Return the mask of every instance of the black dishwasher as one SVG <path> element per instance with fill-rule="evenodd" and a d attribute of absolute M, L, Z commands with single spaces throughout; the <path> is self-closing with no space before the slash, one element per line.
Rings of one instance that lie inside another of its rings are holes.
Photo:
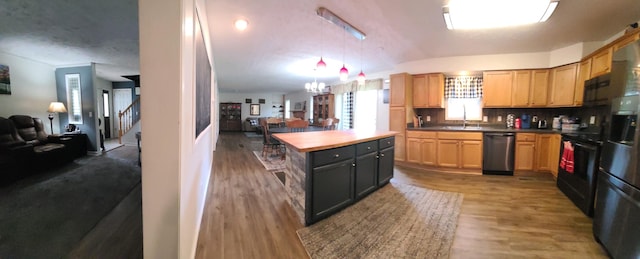
<path fill-rule="evenodd" d="M 513 175 L 514 165 L 515 141 L 515 133 L 502 133 L 488 132 L 483 134 L 483 174 L 492 175 Z"/>

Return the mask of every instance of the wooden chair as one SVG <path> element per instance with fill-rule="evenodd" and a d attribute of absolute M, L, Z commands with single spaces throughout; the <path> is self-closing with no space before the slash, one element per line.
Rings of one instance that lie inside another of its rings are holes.
<path fill-rule="evenodd" d="M 323 130 L 333 130 L 335 129 L 334 125 L 333 120 L 332 118 L 328 118 L 322 121 L 322 126 Z"/>
<path fill-rule="evenodd" d="M 303 120 L 294 120 L 287 122 L 287 124 L 286 125 L 290 132 L 304 132 L 309 126 L 309 121 Z"/>
<path fill-rule="evenodd" d="M 276 152 L 276 155 L 280 155 L 283 159 L 284 157 L 284 152 L 285 148 L 283 144 L 279 141 L 278 140 L 273 138 L 270 134 L 268 125 L 266 120 L 263 121 L 261 126 L 263 131 L 263 146 L 262 155 L 266 160 L 268 154 L 275 152 Z"/>

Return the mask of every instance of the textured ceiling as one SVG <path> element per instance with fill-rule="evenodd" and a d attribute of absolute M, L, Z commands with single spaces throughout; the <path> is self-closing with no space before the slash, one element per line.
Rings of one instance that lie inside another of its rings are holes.
<path fill-rule="evenodd" d="M 300 89 L 304 83 L 313 80 L 313 66 L 322 53 L 329 66 L 341 67 L 343 58 L 353 79 L 362 67 L 367 74 L 393 70 L 396 64 L 437 57 L 527 52 L 549 51 L 581 42 L 602 41 L 623 30 L 627 24 L 640 20 L 640 0 L 561 0 L 556 12 L 546 23 L 495 30 L 465 31 L 447 31 L 442 16 L 442 8 L 448 0 L 347 0 L 205 0 L 217 79 L 221 92 L 238 92 L 273 91 L 288 92 Z M 137 0 L 88 1 L 84 0 L 3 0 L 0 6 L 0 51 L 57 66 L 69 66 L 96 63 L 98 76 L 113 81 L 127 81 L 121 76 L 139 74 Z M 324 6 L 367 34 L 366 40 L 360 42 L 336 26 L 325 22 L 314 13 L 319 6 Z M 233 22 L 240 17 L 248 18 L 250 24 L 248 31 L 238 32 L 233 27 Z M 337 82 L 337 67 L 326 77 L 320 77 L 325 82 Z"/>

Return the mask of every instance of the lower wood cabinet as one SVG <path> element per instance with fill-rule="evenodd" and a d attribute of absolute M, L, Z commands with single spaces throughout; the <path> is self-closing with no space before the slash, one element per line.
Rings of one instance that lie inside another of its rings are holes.
<path fill-rule="evenodd" d="M 551 173 L 557 178 L 558 173 L 558 169 L 560 157 L 561 134 L 551 134 L 551 138 L 549 144 L 549 152 L 550 156 L 549 160 L 550 168 Z"/>
<path fill-rule="evenodd" d="M 440 167 L 456 168 L 473 169 L 482 169 L 482 132 L 438 132 L 437 153 L 437 165 Z"/>
<path fill-rule="evenodd" d="M 516 138 L 515 170 L 543 172 L 551 172 L 557 174 L 557 167 L 559 159 L 560 134 L 540 133 L 517 133 Z"/>
<path fill-rule="evenodd" d="M 515 154 L 515 162 L 514 169 L 518 171 L 530 171 L 534 170 L 535 147 L 536 135 L 535 133 L 516 133 Z"/>
<path fill-rule="evenodd" d="M 427 132 L 407 131 L 407 152 L 406 156 L 407 158 L 407 162 L 417 163 L 420 164 L 433 166 L 437 165 L 437 143 L 436 132 Z"/>
<path fill-rule="evenodd" d="M 536 164 L 534 170 L 541 172 L 550 172 L 552 167 L 551 162 L 552 161 L 551 142 L 552 134 L 537 134 L 536 141 L 536 145 L 537 149 L 535 154 L 535 158 Z"/>

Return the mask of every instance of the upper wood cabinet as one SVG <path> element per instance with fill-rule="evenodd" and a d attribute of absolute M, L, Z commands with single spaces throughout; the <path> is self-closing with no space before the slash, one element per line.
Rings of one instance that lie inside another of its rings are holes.
<path fill-rule="evenodd" d="M 539 69 L 535 70 L 532 70 L 531 75 L 531 88 L 529 102 L 529 106 L 536 107 L 543 107 L 547 105 L 548 92 L 549 82 L 549 69 Z"/>
<path fill-rule="evenodd" d="M 636 32 L 629 35 L 625 35 L 622 39 L 614 43 L 613 47 L 613 51 L 615 51 L 626 46 L 627 45 L 635 41 L 640 39 L 640 34 Z"/>
<path fill-rule="evenodd" d="M 390 75 L 390 106 L 408 106 L 412 107 L 413 103 L 412 92 L 413 87 L 412 76 L 406 73 L 399 73 Z"/>
<path fill-rule="evenodd" d="M 567 65 L 554 68 L 551 71 L 551 82 L 549 88 L 549 101 L 548 106 L 561 107 L 573 106 L 574 100 L 575 86 L 577 71 L 577 63 Z"/>
<path fill-rule="evenodd" d="M 444 75 L 440 73 L 432 73 L 434 74 L 429 74 L 413 75 L 413 106 L 416 108 L 443 108 L 444 90 Z"/>
<path fill-rule="evenodd" d="M 482 96 L 484 107 L 488 108 L 495 107 L 510 107 L 512 103 L 511 101 L 512 97 L 513 73 L 512 71 L 491 71 L 483 73 L 483 98 Z"/>
<path fill-rule="evenodd" d="M 531 76 L 531 70 L 519 70 L 514 72 L 513 77 L 514 77 L 513 81 L 512 96 L 512 106 L 517 107 L 525 107 L 529 106 L 530 102 L 530 98 L 531 84 L 532 81 Z"/>
<path fill-rule="evenodd" d="M 601 50 L 593 55 L 592 59 L 591 70 L 590 78 L 591 78 L 611 72 L 611 67 L 613 48 L 609 47 Z"/>
<path fill-rule="evenodd" d="M 590 79 L 591 71 L 592 59 L 586 59 L 578 64 L 578 73 L 576 79 L 575 91 L 574 98 L 574 106 L 582 106 L 583 102 L 584 94 L 584 84 L 586 80 Z"/>
<path fill-rule="evenodd" d="M 444 75 L 440 73 L 436 73 L 432 74 L 426 74 L 427 80 L 427 85 L 428 93 L 427 91 L 428 101 L 428 107 L 433 108 L 444 108 Z"/>
<path fill-rule="evenodd" d="M 413 106 L 417 108 L 428 108 L 428 88 L 426 75 L 413 75 Z"/>

